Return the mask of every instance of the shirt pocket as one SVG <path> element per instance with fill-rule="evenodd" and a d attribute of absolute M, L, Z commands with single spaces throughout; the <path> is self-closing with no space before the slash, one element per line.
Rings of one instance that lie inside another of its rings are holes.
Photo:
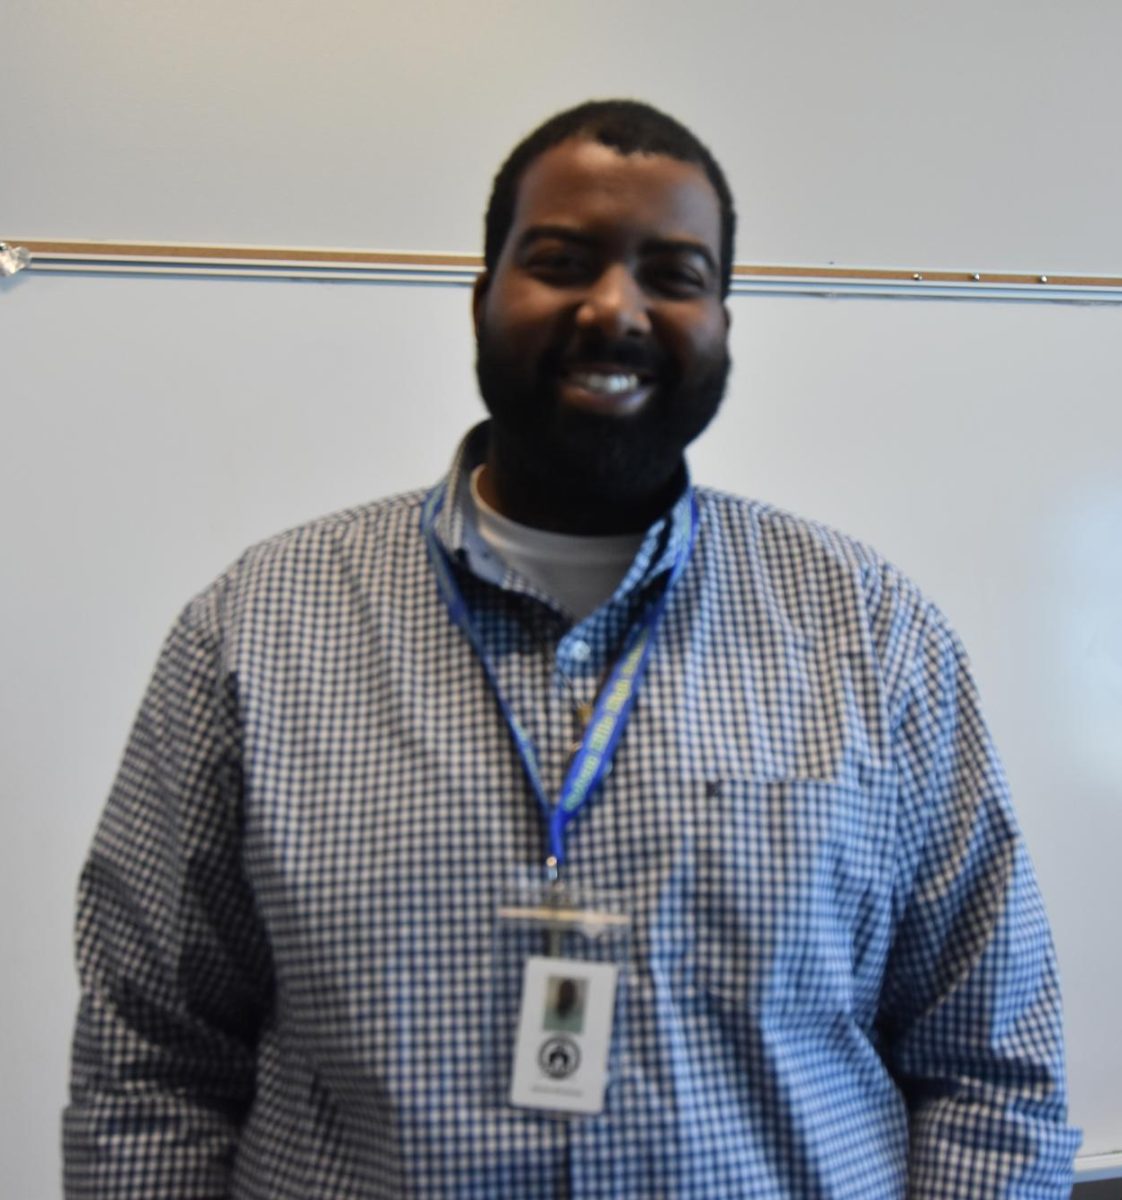
<path fill-rule="evenodd" d="M 830 1015 L 871 1019 L 890 940 L 894 829 L 892 797 L 854 782 L 811 778 L 756 781 L 718 781 L 691 790 L 685 823 L 695 885 L 693 945 L 697 985 L 703 994 L 757 1015 L 819 1021 Z"/>

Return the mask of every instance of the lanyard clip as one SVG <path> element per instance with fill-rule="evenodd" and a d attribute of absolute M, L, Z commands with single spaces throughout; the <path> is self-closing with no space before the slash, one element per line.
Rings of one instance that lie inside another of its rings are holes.
<path fill-rule="evenodd" d="M 561 901 L 561 891 L 559 881 L 559 861 L 555 855 L 548 855 L 545 861 L 545 869 L 546 881 L 551 889 L 551 898 L 546 902 L 556 906 Z M 548 929 L 546 953 L 551 957 L 560 957 L 562 952 L 562 928 L 555 924 Z"/>

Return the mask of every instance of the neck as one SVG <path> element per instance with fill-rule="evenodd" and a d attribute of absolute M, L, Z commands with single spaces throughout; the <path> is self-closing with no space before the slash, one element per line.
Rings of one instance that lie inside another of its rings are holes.
<path fill-rule="evenodd" d="M 681 471 L 654 491 L 638 496 L 615 496 L 591 495 L 577 487 L 558 485 L 557 481 L 527 470 L 511 469 L 492 444 L 478 482 L 480 495 L 495 510 L 512 521 L 543 531 L 585 536 L 606 536 L 641 533 L 668 510 L 681 491 Z"/>

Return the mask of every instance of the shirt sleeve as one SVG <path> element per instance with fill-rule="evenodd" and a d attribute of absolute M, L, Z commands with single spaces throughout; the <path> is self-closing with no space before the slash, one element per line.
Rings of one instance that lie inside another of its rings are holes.
<path fill-rule="evenodd" d="M 913 667 L 896 714 L 896 761 L 901 782 L 900 867 L 896 897 L 898 926 L 886 976 L 880 1020 L 886 1060 L 907 1100 L 910 1114 L 909 1196 L 916 1200 L 1012 1197 L 1067 1198 L 1072 1187 L 1072 1161 L 1080 1136 L 1067 1125 L 1061 1010 L 1053 945 L 1038 886 L 1010 804 L 1005 776 L 980 713 L 976 691 L 962 647 L 935 611 L 926 613 Z"/>
<path fill-rule="evenodd" d="M 72 1057 L 71 1100 L 63 1119 L 65 1191 L 68 1198 L 225 1197 L 239 1129 L 253 1097 L 256 1035 L 269 1010 L 270 972 L 267 945 L 241 865 L 241 771 L 236 689 L 221 667 L 217 588 L 191 605 L 168 638 L 135 724 L 80 882 L 77 936 L 81 999 Z"/>

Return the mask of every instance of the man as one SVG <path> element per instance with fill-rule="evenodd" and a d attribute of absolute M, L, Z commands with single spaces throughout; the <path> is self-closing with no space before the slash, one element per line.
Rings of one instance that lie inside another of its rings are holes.
<path fill-rule="evenodd" d="M 78 930 L 84 990 L 66 1129 L 68 1194 L 75 1196 L 398 1197 L 1059 1197 L 1067 1194 L 1076 1136 L 1066 1128 L 1058 1001 L 1047 922 L 959 645 L 937 610 L 868 548 L 768 507 L 690 487 L 681 453 L 712 417 L 724 390 L 734 215 L 724 176 L 702 144 L 673 120 L 643 105 L 607 101 L 560 114 L 519 145 L 497 177 L 487 219 L 485 269 L 474 292 L 479 384 L 492 421 L 470 433 L 442 485 L 316 522 L 258 546 L 186 609 L 163 651 L 84 875 Z M 540 1015 L 559 977 L 582 987 L 581 1027 L 544 1037 Z M 529 903 L 505 905 L 512 884 Z"/>

